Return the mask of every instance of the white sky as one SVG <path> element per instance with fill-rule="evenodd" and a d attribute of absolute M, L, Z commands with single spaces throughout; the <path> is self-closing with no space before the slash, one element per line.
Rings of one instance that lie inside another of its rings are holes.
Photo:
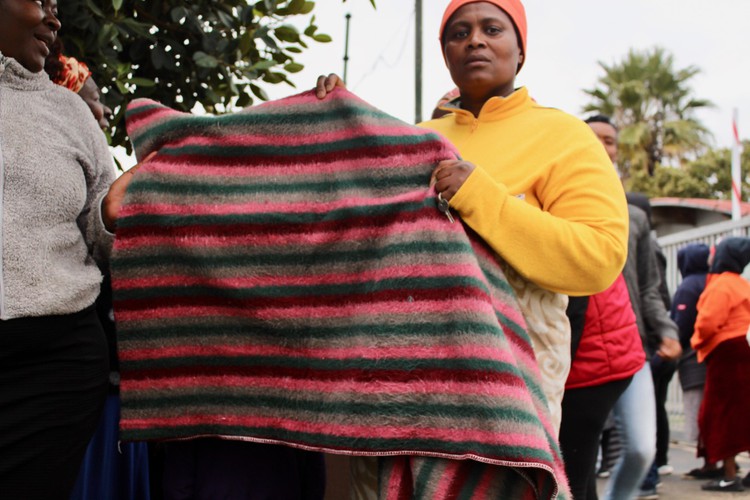
<path fill-rule="evenodd" d="M 733 109 L 738 108 L 740 138 L 750 138 L 750 0 L 525 0 L 529 28 L 527 60 L 516 81 L 517 85 L 527 86 L 532 96 L 542 105 L 556 107 L 578 116 L 587 99 L 582 89 L 594 87 L 603 72 L 597 63 L 613 64 L 621 60 L 630 49 L 643 50 L 659 45 L 674 55 L 677 70 L 693 65 L 702 71 L 690 81 L 695 96 L 713 101 L 716 107 L 696 115 L 714 135 L 715 146 L 728 147 L 732 144 L 731 123 Z M 415 39 L 414 4 L 413 0 L 376 0 L 377 10 L 373 10 L 368 0 L 316 0 L 315 12 L 319 31 L 333 36 L 334 41 L 328 44 L 314 43 L 297 59 L 307 67 L 293 77 L 297 90 L 284 84 L 265 87 L 271 98 L 281 98 L 312 87 L 319 74 L 333 72 L 342 75 L 345 35 L 345 13 L 351 13 L 349 49 L 348 86 L 357 95 L 386 112 L 408 122 L 413 122 L 415 115 L 414 81 Z M 449 0 L 423 0 L 423 117 L 427 118 L 441 95 L 453 87 L 441 55 L 437 33 L 443 11 Z"/>

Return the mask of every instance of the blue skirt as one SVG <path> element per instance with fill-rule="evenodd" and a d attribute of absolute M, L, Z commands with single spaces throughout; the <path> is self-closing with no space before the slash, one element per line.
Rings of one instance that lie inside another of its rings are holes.
<path fill-rule="evenodd" d="M 70 500 L 150 500 L 148 448 L 146 443 L 118 443 L 119 436 L 120 400 L 118 394 L 110 394 L 107 398 L 104 411 L 99 426 L 89 444 Z"/>

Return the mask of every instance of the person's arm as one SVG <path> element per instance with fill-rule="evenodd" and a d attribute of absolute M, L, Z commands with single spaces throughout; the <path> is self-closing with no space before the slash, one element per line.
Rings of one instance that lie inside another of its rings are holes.
<path fill-rule="evenodd" d="M 116 221 L 127 191 L 127 188 L 139 168 L 157 154 L 157 151 L 153 151 L 140 162 L 125 172 L 112 183 L 102 201 L 101 210 L 102 218 L 107 231 L 114 233 L 116 226 Z"/>
<path fill-rule="evenodd" d="M 105 137 L 94 120 L 90 117 L 88 108 L 86 108 L 87 118 L 80 124 L 82 132 L 88 134 L 89 153 L 83 156 L 85 162 L 90 163 L 83 168 L 86 174 L 87 194 L 85 204 L 81 213 L 78 218 L 78 225 L 91 255 L 100 266 L 108 260 L 114 238 L 113 234 L 105 227 L 101 209 L 103 199 L 115 177 L 113 160 Z"/>
<path fill-rule="evenodd" d="M 548 290 L 574 296 L 590 295 L 606 289 L 623 269 L 627 251 L 628 218 L 624 192 L 611 164 L 594 137 L 580 140 L 580 147 L 572 147 L 560 154 L 558 162 L 546 172 L 536 194 L 542 206 L 535 206 L 509 192 L 506 186 L 496 181 L 482 168 L 465 168 L 467 162 L 443 161 L 435 171 L 436 190 L 451 200 L 450 204 L 470 227 L 475 231 L 516 271 L 530 281 Z"/>

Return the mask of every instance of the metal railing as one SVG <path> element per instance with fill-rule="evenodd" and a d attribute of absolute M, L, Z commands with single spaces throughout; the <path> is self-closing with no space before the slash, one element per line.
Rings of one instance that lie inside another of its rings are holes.
<path fill-rule="evenodd" d="M 691 243 L 704 243 L 710 246 L 715 243 L 721 238 L 728 236 L 750 236 L 750 217 L 746 217 L 737 221 L 729 221 L 708 225 L 658 238 L 659 243 L 667 259 L 666 282 L 672 295 L 682 279 L 677 264 L 677 252 L 683 247 Z M 669 386 L 666 406 L 672 426 L 681 429 L 684 419 L 682 399 L 682 391 L 676 374 Z"/>

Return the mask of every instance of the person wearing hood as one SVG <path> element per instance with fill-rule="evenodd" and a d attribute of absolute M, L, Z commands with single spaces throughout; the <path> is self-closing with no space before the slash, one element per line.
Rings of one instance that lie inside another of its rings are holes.
<path fill-rule="evenodd" d="M 691 345 L 696 352 L 698 361 L 706 364 L 706 379 L 704 396 L 699 415 L 700 445 L 697 453 L 709 462 L 724 461 L 724 477 L 708 482 L 701 487 L 704 491 L 744 491 L 743 484 L 750 487 L 750 473 L 741 481 L 737 476 L 736 454 L 750 450 L 750 378 L 747 373 L 750 362 L 750 346 L 746 337 L 750 323 L 750 283 L 740 275 L 750 261 L 750 238 L 730 237 L 718 244 L 705 289 L 698 300 L 697 313 Z"/>
<path fill-rule="evenodd" d="M 686 429 L 686 439 L 690 442 L 698 442 L 698 412 L 703 398 L 706 370 L 705 364 L 697 362 L 697 354 L 690 345 L 690 340 L 693 333 L 697 312 L 697 302 L 705 287 L 709 266 L 710 247 L 702 243 L 694 243 L 680 249 L 677 254 L 677 263 L 682 279 L 674 294 L 669 315 L 678 326 L 681 345 L 684 352 L 678 364 L 678 375 L 683 395 L 683 401 Z M 705 463 L 703 467 L 696 468 L 684 475 L 687 479 L 709 479 L 718 478 L 723 472 L 714 464 Z"/>

